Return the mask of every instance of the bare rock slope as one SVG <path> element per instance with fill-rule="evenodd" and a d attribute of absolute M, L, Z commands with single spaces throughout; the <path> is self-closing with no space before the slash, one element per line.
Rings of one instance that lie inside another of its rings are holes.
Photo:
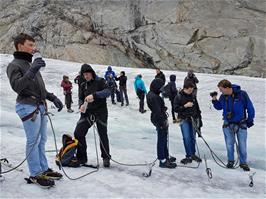
<path fill-rule="evenodd" d="M 266 55 L 265 51 L 266 45 L 266 0 L 260 0 L 156 0 L 102 0 L 86 1 L 78 0 L 74 1 L 64 0 L 57 1 L 53 0 L 12 0 L 6 1 L 2 0 L 0 10 L 0 39 L 1 53 L 13 53 L 12 37 L 21 32 L 26 32 L 35 36 L 45 57 L 69 60 L 81 62 L 139 67 L 185 70 L 191 68 L 198 72 L 214 73 L 235 74 L 262 77 L 266 77 Z"/>

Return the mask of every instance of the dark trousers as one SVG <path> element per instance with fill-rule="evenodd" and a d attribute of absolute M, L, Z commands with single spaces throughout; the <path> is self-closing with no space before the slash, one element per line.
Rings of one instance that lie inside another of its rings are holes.
<path fill-rule="evenodd" d="M 127 94 L 127 90 L 126 86 L 120 86 L 119 89 L 120 91 L 121 103 L 124 104 L 124 95 L 125 97 L 126 104 L 129 104 L 128 95 Z"/>
<path fill-rule="evenodd" d="M 72 93 L 66 93 L 65 96 L 65 104 L 67 108 L 67 109 L 71 109 L 72 99 Z"/>
<path fill-rule="evenodd" d="M 168 128 L 166 129 L 160 129 L 160 127 L 156 126 L 157 136 L 158 136 L 157 143 L 157 157 L 160 161 L 161 160 L 168 158 L 169 154 L 168 149 L 168 142 L 167 144 L 168 140 L 167 141 L 168 137 Z"/>
<path fill-rule="evenodd" d="M 116 88 L 112 88 L 110 89 L 111 93 L 111 100 L 113 104 L 115 101 Z"/>
<path fill-rule="evenodd" d="M 175 120 L 176 119 L 174 109 L 174 99 L 172 99 L 170 100 L 171 104 L 171 111 L 173 120 Z"/>
<path fill-rule="evenodd" d="M 145 92 L 141 90 L 138 90 L 137 93 L 138 98 L 140 99 L 139 106 L 139 111 L 143 111 L 144 110 L 144 106 Z"/>
<path fill-rule="evenodd" d="M 90 116 L 83 114 L 82 114 L 79 121 L 78 122 L 76 127 L 74 133 L 75 138 L 77 139 L 79 143 L 77 149 L 77 159 L 84 162 L 87 162 L 87 154 L 86 149 L 87 151 L 86 137 L 85 137 L 89 128 L 92 126 L 92 122 L 89 120 Z M 108 158 L 110 157 L 109 148 L 109 142 L 107 132 L 107 114 L 103 114 L 103 115 L 96 116 L 96 123 L 98 130 L 98 132 L 100 139 L 101 158 Z"/>

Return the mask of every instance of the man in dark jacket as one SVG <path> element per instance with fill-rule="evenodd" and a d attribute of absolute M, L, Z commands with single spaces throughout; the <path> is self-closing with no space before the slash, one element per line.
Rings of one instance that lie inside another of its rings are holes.
<path fill-rule="evenodd" d="M 124 71 L 121 71 L 120 76 L 115 79 L 118 81 L 119 81 L 119 86 L 121 101 L 121 106 L 125 105 L 124 104 L 124 97 L 125 95 L 126 106 L 130 105 L 129 104 L 129 102 L 127 92 L 127 76 L 126 76 Z"/>
<path fill-rule="evenodd" d="M 163 82 L 165 85 L 166 79 L 164 73 L 158 68 L 157 67 L 156 72 L 155 78 L 160 78 Z"/>
<path fill-rule="evenodd" d="M 157 142 L 157 157 L 160 161 L 159 166 L 162 168 L 174 168 L 177 166 L 174 162 L 176 159 L 173 157 L 169 158 L 169 153 L 167 144 L 168 132 L 168 126 L 169 128 L 167 116 L 166 112 L 167 108 L 168 107 L 165 107 L 164 101 L 162 97 L 160 97 L 161 88 L 162 88 L 164 84 L 162 80 L 158 78 L 157 78 L 152 81 L 152 82 L 150 86 L 150 90 L 147 95 L 147 104 L 149 108 L 151 111 L 151 121 L 156 128 L 158 137 Z"/>
<path fill-rule="evenodd" d="M 30 174 L 29 180 L 30 182 L 39 184 L 40 186 L 49 187 L 54 185 L 53 179 L 58 179 L 63 176 L 59 173 L 55 172 L 48 168 L 48 163 L 45 154 L 45 145 L 47 138 L 47 132 L 46 134 L 47 125 L 46 104 L 45 99 L 51 100 L 60 112 L 63 107 L 62 102 L 52 93 L 50 93 L 46 90 L 45 85 L 40 72 L 40 68 L 45 67 L 45 62 L 41 57 L 37 58 L 32 63 L 32 55 L 36 49 L 35 44 L 35 40 L 27 34 L 21 33 L 14 40 L 14 44 L 17 51 L 15 52 L 13 61 L 7 66 L 7 73 L 12 89 L 17 93 L 16 106 L 16 111 L 23 123 L 27 141 L 26 144 L 26 153 L 28 166 Z"/>
<path fill-rule="evenodd" d="M 78 88 L 81 84 L 82 83 L 86 80 L 84 78 L 80 73 L 79 71 L 79 74 L 75 77 L 74 82 L 74 83 L 78 84 Z"/>
<path fill-rule="evenodd" d="M 177 121 L 176 116 L 175 118 L 174 105 L 174 99 L 177 94 L 177 90 L 175 80 L 176 82 L 176 75 L 172 75 L 174 74 L 170 75 L 170 82 L 168 83 L 170 86 L 170 92 L 169 99 L 171 103 L 171 110 L 173 121 L 173 123 L 176 123 Z"/>
<path fill-rule="evenodd" d="M 219 110 L 223 110 L 223 121 L 224 119 L 223 130 L 226 144 L 228 161 L 227 168 L 234 168 L 234 150 L 235 136 L 237 136 L 238 144 L 238 148 L 240 159 L 240 167 L 245 171 L 251 170 L 247 164 L 247 152 L 246 148 L 247 136 L 247 128 L 254 126 L 253 122 L 255 115 L 255 111 L 252 103 L 248 95 L 245 91 L 241 90 L 240 86 L 232 84 L 227 80 L 223 80 L 218 83 L 219 90 L 222 94 L 217 101 L 217 92 L 211 93 L 212 98 L 212 102 L 215 109 Z"/>
<path fill-rule="evenodd" d="M 177 94 L 174 100 L 174 110 L 178 113 L 178 117 L 180 120 L 180 126 L 183 138 L 184 145 L 186 153 L 186 158 L 182 159 L 180 163 L 185 164 L 192 163 L 192 159 L 193 160 L 197 162 L 201 162 L 202 161 L 199 157 L 195 155 L 196 150 L 195 149 L 195 142 L 196 144 L 195 135 L 195 129 L 193 128 L 192 119 L 196 121 L 197 119 L 199 125 L 199 129 L 202 125 L 201 118 L 201 112 L 196 98 L 193 94 L 194 84 L 190 82 L 185 82 L 185 83 L 182 90 Z"/>
<path fill-rule="evenodd" d="M 81 116 L 78 122 L 74 132 L 74 136 L 79 142 L 77 149 L 77 158 L 81 166 L 87 162 L 87 153 L 86 135 L 88 130 L 93 124 L 93 122 L 96 122 L 97 127 L 100 139 L 101 156 L 103 159 L 103 163 L 104 167 L 109 167 L 110 163 L 109 142 L 107 132 L 107 125 L 108 113 L 106 101 L 106 98 L 110 96 L 110 91 L 104 79 L 96 76 L 95 72 L 90 65 L 84 63 L 81 67 L 81 75 L 83 75 L 86 81 L 80 85 L 79 94 L 79 101 Z"/>
<path fill-rule="evenodd" d="M 189 70 L 186 77 L 185 76 L 184 83 L 185 85 L 185 82 L 189 82 L 193 83 L 194 87 L 193 91 L 193 95 L 197 96 L 197 83 L 199 83 L 199 81 L 193 71 L 194 70 Z"/>

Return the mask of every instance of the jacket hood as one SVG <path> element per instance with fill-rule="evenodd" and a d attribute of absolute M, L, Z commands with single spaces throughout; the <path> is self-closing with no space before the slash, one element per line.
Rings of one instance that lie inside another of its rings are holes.
<path fill-rule="evenodd" d="M 154 92 L 155 93 L 159 93 L 162 91 L 160 90 L 164 85 L 163 79 L 162 81 L 160 78 L 156 78 L 151 82 L 150 86 L 150 90 Z"/>
<path fill-rule="evenodd" d="M 112 67 L 110 66 L 108 66 L 107 70 L 110 71 L 112 71 Z"/>
<path fill-rule="evenodd" d="M 88 72 L 92 73 L 93 79 L 97 78 L 96 77 L 96 74 L 92 67 L 91 66 L 87 64 L 83 64 L 81 67 L 81 74 L 86 73 L 84 72 Z"/>
<path fill-rule="evenodd" d="M 141 79 L 143 77 L 141 75 L 137 75 L 135 78 L 135 80 Z"/>
<path fill-rule="evenodd" d="M 175 82 L 176 80 L 176 75 L 170 75 L 170 80 L 171 82 Z"/>
<path fill-rule="evenodd" d="M 236 93 L 240 92 L 241 88 L 239 85 L 233 84 L 232 83 L 232 88 L 234 93 Z"/>

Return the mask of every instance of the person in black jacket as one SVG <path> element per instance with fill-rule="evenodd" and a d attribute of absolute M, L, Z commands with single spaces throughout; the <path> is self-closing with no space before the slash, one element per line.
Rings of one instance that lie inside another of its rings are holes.
<path fill-rule="evenodd" d="M 101 156 L 103 159 L 103 163 L 104 167 L 110 167 L 110 163 L 109 142 L 107 132 L 107 125 L 108 113 L 106 101 L 106 98 L 110 96 L 110 91 L 106 83 L 105 79 L 96 76 L 95 72 L 90 65 L 84 63 L 81 67 L 81 73 L 86 81 L 81 84 L 79 90 L 79 101 L 81 116 L 78 122 L 74 132 L 75 137 L 79 143 L 77 149 L 77 158 L 81 166 L 87 162 L 87 153 L 86 135 L 88 130 L 93 124 L 93 122 L 96 122 L 97 127 L 100 139 Z"/>
<path fill-rule="evenodd" d="M 197 85 L 199 82 L 199 81 L 193 71 L 194 70 L 189 70 L 187 74 L 187 75 L 184 80 L 184 85 L 186 82 L 190 82 L 194 85 L 193 94 L 193 95 L 197 96 Z"/>
<path fill-rule="evenodd" d="M 78 84 L 78 87 L 81 86 L 79 85 L 85 81 L 84 77 L 80 74 L 80 71 L 79 73 L 74 79 L 74 83 Z"/>
<path fill-rule="evenodd" d="M 16 111 L 23 123 L 24 130 L 26 135 L 26 152 L 27 160 L 30 176 L 28 180 L 29 182 L 38 184 L 44 187 L 49 187 L 54 185 L 53 179 L 58 179 L 62 177 L 61 173 L 54 172 L 52 169 L 48 168 L 48 164 L 45 153 L 45 145 L 47 138 L 47 124 L 48 120 L 46 114 L 47 110 L 46 103 L 46 99 L 54 103 L 60 112 L 63 107 L 62 103 L 54 94 L 47 91 L 39 69 L 46 66 L 45 61 L 40 56 L 32 61 L 33 54 L 36 50 L 34 38 L 26 34 L 22 33 L 14 38 L 14 43 L 16 50 L 14 53 L 14 58 L 7 68 L 7 73 L 12 89 L 17 93 L 16 106 Z"/>
<path fill-rule="evenodd" d="M 157 67 L 156 72 L 155 78 L 160 78 L 163 82 L 164 85 L 166 81 L 166 79 L 164 73 L 158 68 Z"/>
<path fill-rule="evenodd" d="M 121 101 L 121 106 L 125 105 L 124 104 L 124 97 L 125 95 L 126 106 L 130 105 L 129 104 L 129 102 L 127 92 L 127 76 L 125 76 L 125 72 L 123 71 L 121 71 L 120 74 L 120 76 L 115 78 L 117 79 L 115 80 L 119 81 L 119 86 Z"/>
<path fill-rule="evenodd" d="M 152 81 L 150 86 L 150 90 L 147 95 L 147 104 L 149 108 L 151 111 L 151 121 L 156 128 L 158 137 L 157 144 L 157 157 L 160 161 L 159 166 L 162 168 L 175 168 L 177 165 L 173 162 L 177 159 L 173 157 L 169 158 L 169 154 L 167 142 L 168 134 L 168 127 L 169 127 L 168 123 L 167 114 L 166 112 L 167 108 L 162 97 L 160 97 L 161 88 L 162 88 L 164 84 L 162 80 L 158 78 L 157 78 Z"/>
<path fill-rule="evenodd" d="M 177 94 L 177 90 L 175 80 L 176 82 L 176 75 L 172 75 L 174 74 L 170 75 L 170 83 L 169 81 L 170 88 L 170 92 L 169 99 L 171 103 L 171 111 L 172 115 L 173 123 L 176 123 L 177 121 L 174 110 L 174 101 L 175 97 Z"/>
<path fill-rule="evenodd" d="M 181 121 L 180 122 L 180 126 L 183 138 L 184 145 L 186 153 L 186 158 L 182 159 L 181 163 L 185 164 L 190 163 L 194 160 L 201 163 L 201 159 L 197 156 L 195 154 L 195 131 L 192 124 L 192 119 L 194 119 L 199 126 L 199 128 L 202 127 L 201 116 L 201 112 L 196 98 L 193 94 L 194 84 L 191 82 L 185 82 L 185 83 L 182 90 L 177 94 L 174 100 L 174 110 L 178 113 L 178 117 Z"/>

